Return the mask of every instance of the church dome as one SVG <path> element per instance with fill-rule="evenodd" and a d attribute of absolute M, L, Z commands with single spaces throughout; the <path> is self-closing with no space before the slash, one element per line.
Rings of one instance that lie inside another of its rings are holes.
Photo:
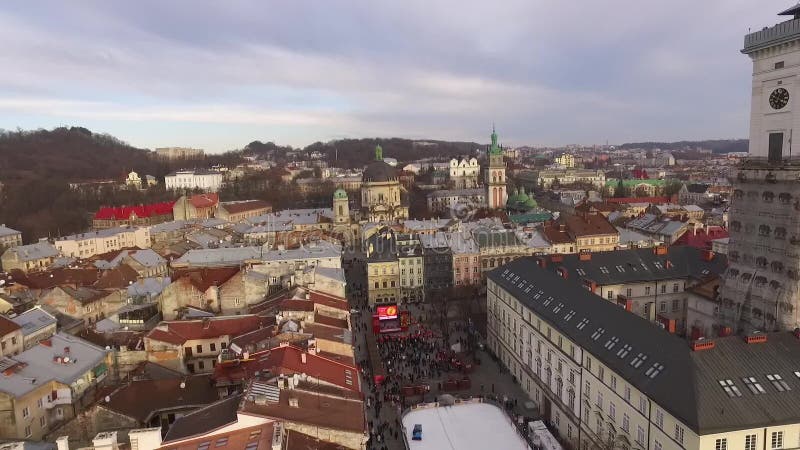
<path fill-rule="evenodd" d="M 380 146 L 376 146 L 375 153 L 376 157 L 375 160 L 368 164 L 363 174 L 363 182 L 381 182 L 396 181 L 398 178 L 396 169 L 383 160 L 382 149 Z"/>
<path fill-rule="evenodd" d="M 335 199 L 347 199 L 348 197 L 346 191 L 340 188 L 334 192 L 333 197 Z"/>

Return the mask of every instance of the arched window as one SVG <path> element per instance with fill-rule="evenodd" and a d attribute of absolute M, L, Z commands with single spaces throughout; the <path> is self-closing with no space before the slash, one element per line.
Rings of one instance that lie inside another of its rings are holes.
<path fill-rule="evenodd" d="M 776 280 L 772 280 L 769 284 L 771 289 L 777 290 L 781 289 L 782 286 L 781 283 Z"/>
<path fill-rule="evenodd" d="M 737 232 L 739 232 L 741 229 L 741 222 L 737 221 L 732 221 L 730 225 L 732 231 Z"/>
<path fill-rule="evenodd" d="M 785 239 L 786 237 L 787 231 L 786 233 L 786 228 L 782 227 L 776 227 L 774 231 L 774 238 L 777 239 Z"/>
<path fill-rule="evenodd" d="M 784 269 L 784 266 L 782 262 L 778 261 L 773 261 L 771 264 L 772 271 L 778 273 L 782 273 Z"/>
<path fill-rule="evenodd" d="M 736 189 L 735 191 L 734 189 L 733 195 L 734 199 L 742 199 L 744 196 L 744 192 L 740 189 Z"/>
<path fill-rule="evenodd" d="M 756 259 L 756 265 L 763 268 L 763 267 L 767 267 L 768 263 L 767 258 L 762 256 L 757 258 Z"/>
<path fill-rule="evenodd" d="M 791 201 L 792 197 L 793 196 L 789 193 L 784 192 L 779 194 L 779 201 L 783 204 L 789 204 Z"/>
<path fill-rule="evenodd" d="M 762 236 L 769 236 L 771 232 L 771 228 L 767 225 L 763 225 L 763 224 L 759 226 L 759 235 Z"/>
<path fill-rule="evenodd" d="M 774 201 L 774 197 L 775 197 L 774 193 L 770 191 L 766 191 L 762 193 L 762 200 L 767 203 L 771 203 Z"/>

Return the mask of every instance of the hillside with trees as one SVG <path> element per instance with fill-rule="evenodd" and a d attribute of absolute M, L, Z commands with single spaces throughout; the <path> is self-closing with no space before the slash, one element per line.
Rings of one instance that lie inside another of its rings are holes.
<path fill-rule="evenodd" d="M 472 142 L 455 142 L 432 140 L 413 140 L 398 138 L 381 139 L 377 138 L 367 138 L 363 139 L 347 139 L 331 141 L 326 143 L 316 142 L 306 147 L 302 150 L 310 153 L 316 151 L 325 155 L 325 159 L 332 165 L 343 167 L 362 167 L 374 159 L 374 150 L 377 145 L 381 145 L 385 157 L 394 158 L 401 162 L 410 162 L 433 157 L 450 158 L 462 155 L 472 155 L 476 149 L 484 148 L 484 145 Z"/>
<path fill-rule="evenodd" d="M 185 167 L 207 167 L 213 164 L 236 164 L 242 159 L 239 153 L 206 156 L 190 160 L 166 160 L 156 157 L 147 150 L 135 148 L 110 135 L 93 133 L 82 127 L 62 128 L 50 130 L 18 131 L 0 131 L 0 182 L 2 186 L 0 193 L 0 223 L 21 231 L 26 242 L 31 242 L 40 237 L 54 236 L 83 231 L 89 226 L 91 214 L 103 205 L 128 205 L 170 200 L 174 199 L 174 195 L 165 191 L 163 185 L 144 191 L 122 189 L 117 186 L 105 186 L 96 190 L 83 191 L 71 190 L 68 183 L 108 179 L 122 181 L 132 169 L 142 175 L 153 175 L 163 183 L 163 176 L 171 171 Z"/>

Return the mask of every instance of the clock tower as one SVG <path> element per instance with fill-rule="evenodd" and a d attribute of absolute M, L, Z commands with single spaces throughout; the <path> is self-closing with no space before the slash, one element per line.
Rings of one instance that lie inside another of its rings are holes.
<path fill-rule="evenodd" d="M 718 297 L 719 313 L 715 331 L 701 320 L 692 320 L 686 325 L 695 333 L 710 337 L 716 334 L 743 333 L 759 331 L 791 330 L 800 327 L 800 160 L 797 148 L 792 145 L 794 128 L 800 130 L 800 93 L 798 78 L 800 74 L 800 4 L 779 14 L 790 19 L 746 35 L 742 52 L 750 57 L 753 63 L 752 82 L 752 95 L 749 154 L 729 175 L 733 190 L 729 207 L 729 224 L 728 267 L 722 278 Z"/>
<path fill-rule="evenodd" d="M 766 159 L 772 163 L 793 157 L 792 140 L 794 128 L 800 129 L 800 112 L 800 103 L 795 104 L 800 96 L 797 78 L 800 72 L 800 4 L 778 14 L 792 18 L 777 25 L 746 35 L 742 52 L 750 57 L 753 63 L 749 153 L 752 158 Z"/>
<path fill-rule="evenodd" d="M 505 207 L 507 199 L 507 191 L 506 182 L 505 165 L 502 147 L 498 146 L 498 137 L 493 125 L 493 130 L 491 136 L 491 145 L 488 151 L 488 165 L 485 178 L 486 192 L 486 203 L 489 209 L 500 209 Z"/>

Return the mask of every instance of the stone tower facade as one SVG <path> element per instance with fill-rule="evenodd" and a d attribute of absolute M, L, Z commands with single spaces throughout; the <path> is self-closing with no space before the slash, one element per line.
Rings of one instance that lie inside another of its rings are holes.
<path fill-rule="evenodd" d="M 753 60 L 752 98 L 749 155 L 730 175 L 734 189 L 729 214 L 730 241 L 728 253 L 729 263 L 719 294 L 721 333 L 794 329 L 800 326 L 798 289 L 800 285 L 800 157 L 792 154 L 792 129 L 800 127 L 800 114 L 794 115 L 793 102 L 800 94 L 797 81 L 800 74 L 800 6 L 796 6 L 780 14 L 791 15 L 791 19 L 745 36 L 743 52 Z"/>
<path fill-rule="evenodd" d="M 488 151 L 488 166 L 486 172 L 485 182 L 486 188 L 486 201 L 489 209 L 500 209 L 505 207 L 507 199 L 506 170 L 502 148 L 498 144 L 498 136 L 493 126 L 491 137 L 491 145 Z"/>

